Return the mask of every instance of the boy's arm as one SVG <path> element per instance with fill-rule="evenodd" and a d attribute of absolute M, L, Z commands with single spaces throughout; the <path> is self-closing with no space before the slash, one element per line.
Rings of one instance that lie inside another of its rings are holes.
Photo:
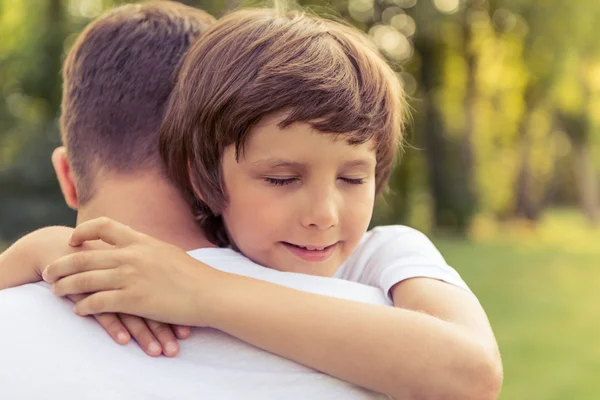
<path fill-rule="evenodd" d="M 0 290 L 40 281 L 42 280 L 41 275 L 43 267 L 52 261 L 62 256 L 73 252 L 73 248 L 68 245 L 69 238 L 72 233 L 73 229 L 61 226 L 41 228 L 29 234 L 20 239 L 2 253 L 0 255 Z M 42 263 L 43 258 L 47 263 Z M 48 245 L 50 241 L 53 245 Z"/>
<path fill-rule="evenodd" d="M 233 276 L 222 284 L 221 305 L 211 325 L 256 346 L 342 379 L 403 400 L 420 399 L 485 400 L 497 398 L 501 384 L 501 366 L 497 347 L 485 316 L 472 296 L 462 290 L 443 283 L 426 279 L 406 281 L 395 288 L 409 299 L 397 303 L 401 308 L 375 306 L 300 292 L 266 283 Z"/>
<path fill-rule="evenodd" d="M 87 265 L 83 265 L 74 258 L 67 257 L 49 266 L 45 273 L 46 279 L 53 283 L 58 294 L 98 291 L 77 305 L 77 311 L 83 315 L 114 311 L 126 312 L 169 322 L 214 327 L 256 346 L 339 378 L 403 400 L 423 399 L 480 400 L 497 399 L 501 380 L 501 368 L 496 344 L 484 314 L 474 296 L 464 290 L 430 280 L 408 280 L 394 287 L 394 293 L 403 293 L 397 305 L 405 308 L 385 307 L 360 303 L 302 292 L 270 283 L 214 270 L 188 256 L 180 250 L 105 219 L 80 226 L 80 234 L 75 243 L 101 238 L 117 246 L 118 251 L 87 258 Z M 113 283 L 119 285 L 120 290 L 111 290 Z M 108 263 L 116 268 L 104 269 Z M 103 277 L 95 282 L 93 276 Z"/>

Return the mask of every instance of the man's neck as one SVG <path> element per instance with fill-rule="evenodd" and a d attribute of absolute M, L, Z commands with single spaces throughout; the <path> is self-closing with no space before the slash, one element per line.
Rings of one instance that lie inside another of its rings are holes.
<path fill-rule="evenodd" d="M 86 205 L 80 208 L 77 219 L 78 224 L 87 220 L 105 216 L 127 225 L 134 229 L 179 247 L 186 251 L 204 247 L 216 247 L 209 242 L 194 218 L 187 204 L 180 195 L 177 190 L 162 177 L 152 174 L 102 177 L 102 179 L 97 179 L 94 196 Z"/>

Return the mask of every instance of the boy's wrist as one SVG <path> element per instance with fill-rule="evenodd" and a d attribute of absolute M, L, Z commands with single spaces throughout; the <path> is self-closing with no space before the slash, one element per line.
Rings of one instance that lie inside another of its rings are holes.
<path fill-rule="evenodd" d="M 221 329 L 224 315 L 228 314 L 228 309 L 230 306 L 230 289 L 233 284 L 234 275 L 206 266 L 202 274 L 199 274 L 198 281 L 191 284 L 191 290 L 193 290 L 194 306 L 193 316 L 191 316 L 194 326 L 203 327 L 209 327 L 215 329 Z"/>
<path fill-rule="evenodd" d="M 239 304 L 243 304 L 247 302 L 242 298 L 252 289 L 246 285 L 251 285 L 247 278 L 234 274 L 215 270 L 216 273 L 211 281 L 204 306 L 205 311 L 205 326 L 227 332 L 230 325 L 233 319 L 237 318 L 236 313 L 239 308 Z"/>

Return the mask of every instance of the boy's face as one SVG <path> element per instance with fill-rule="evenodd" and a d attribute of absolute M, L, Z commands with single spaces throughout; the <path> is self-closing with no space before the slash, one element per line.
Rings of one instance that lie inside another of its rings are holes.
<path fill-rule="evenodd" d="M 349 145 L 344 137 L 315 131 L 309 124 L 296 123 L 282 130 L 277 125 L 283 118 L 279 116 L 267 118 L 251 132 L 238 162 L 235 158 L 235 146 L 226 147 L 222 161 L 222 170 L 229 201 L 222 215 L 232 240 L 245 255 L 259 264 L 279 270 L 331 277 L 353 251 L 368 227 L 374 206 L 376 157 L 373 141 L 358 145 Z"/>

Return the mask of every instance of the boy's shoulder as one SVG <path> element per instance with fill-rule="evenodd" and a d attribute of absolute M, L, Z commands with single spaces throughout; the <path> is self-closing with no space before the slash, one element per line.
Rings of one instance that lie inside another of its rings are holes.
<path fill-rule="evenodd" d="M 381 288 L 387 291 L 394 284 L 401 280 L 419 276 L 428 276 L 444 280 L 446 275 L 453 275 L 457 274 L 446 262 L 431 240 L 423 233 L 411 227 L 400 225 L 377 226 L 366 233 L 353 253 L 336 273 L 336 277 L 353 281 Z"/>
<path fill-rule="evenodd" d="M 422 245 L 427 243 L 426 247 L 433 246 L 432 242 L 423 232 L 411 227 L 403 225 L 384 225 L 377 226 L 365 233 L 354 252 L 353 255 L 367 251 L 376 251 L 382 247 L 395 246 L 408 247 L 417 244 Z"/>

